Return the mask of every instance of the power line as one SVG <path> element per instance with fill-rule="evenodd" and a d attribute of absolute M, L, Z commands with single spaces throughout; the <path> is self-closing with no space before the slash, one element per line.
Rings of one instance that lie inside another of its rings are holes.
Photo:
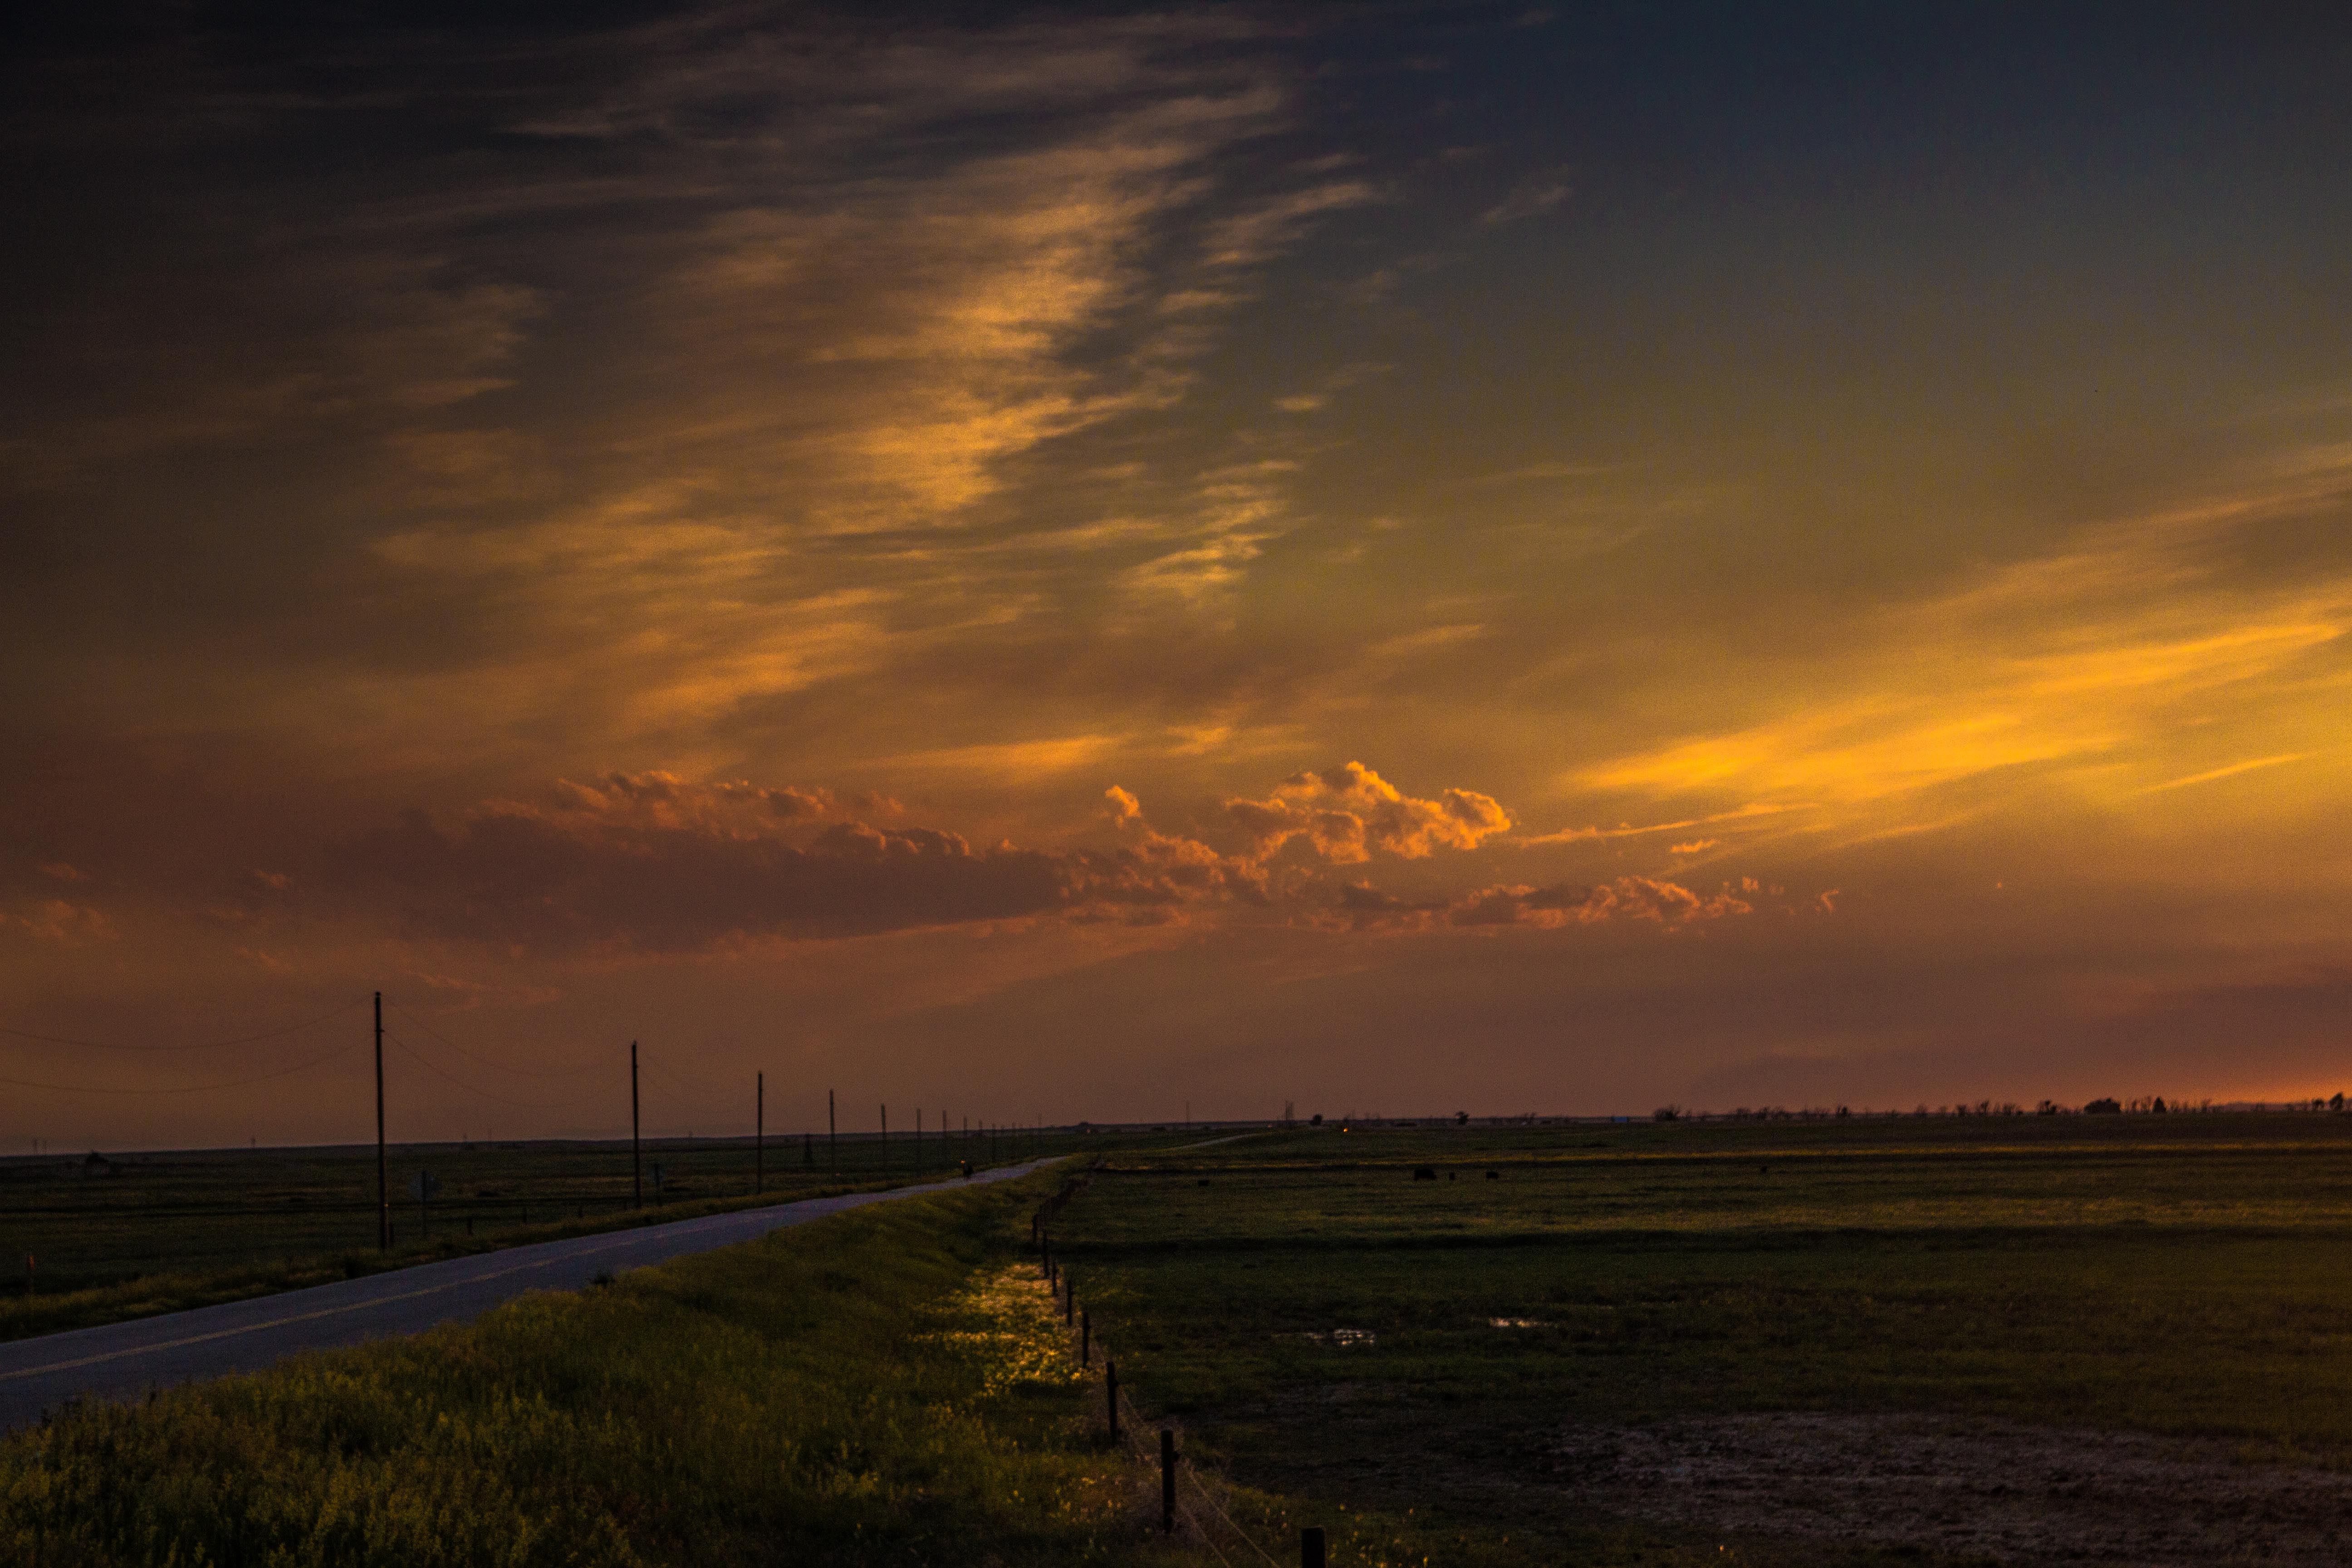
<path fill-rule="evenodd" d="M 173 1086 L 155 1088 L 102 1088 L 64 1085 L 0 1077 L 0 1082 L 17 1088 L 86 1094 L 147 1096 L 209 1092 L 244 1087 L 289 1077 L 326 1062 L 357 1048 L 361 1042 L 353 1042 L 296 1065 L 252 1077 L 214 1084 Z"/>
<path fill-rule="evenodd" d="M 594 1091 L 577 1097 L 571 1100 L 555 1102 L 523 1101 L 480 1089 L 466 1082 L 433 1061 L 420 1050 L 387 1028 L 385 1037 L 411 1058 L 441 1078 L 471 1094 L 515 1108 L 539 1110 L 559 1110 L 580 1104 L 597 1097 Z"/>
<path fill-rule="evenodd" d="M 38 1033 L 0 1026 L 0 1034 L 28 1040 L 92 1048 L 140 1051 L 179 1051 L 208 1049 L 258 1042 L 294 1034 L 336 1018 L 362 1005 L 364 999 L 355 999 L 323 1015 L 284 1027 L 247 1036 L 201 1042 L 153 1044 L 142 1043 L 105 1042 Z"/>
<path fill-rule="evenodd" d="M 645 1087 L 656 1092 L 682 1114 L 688 1114 L 709 1108 L 690 1099 L 649 1075 L 644 1079 Z"/>
<path fill-rule="evenodd" d="M 488 1067 L 519 1076 L 547 1079 L 575 1078 L 589 1072 L 605 1070 L 602 1063 L 591 1063 L 578 1068 L 545 1070 L 512 1067 L 478 1055 L 449 1039 L 409 1009 L 397 1004 L 391 1004 L 392 1008 L 436 1041 L 468 1059 Z"/>
<path fill-rule="evenodd" d="M 672 1078 L 648 1058 L 643 1064 L 646 1070 L 665 1087 L 665 1092 L 679 1104 L 690 1106 L 710 1093 L 708 1088 L 696 1089 Z"/>

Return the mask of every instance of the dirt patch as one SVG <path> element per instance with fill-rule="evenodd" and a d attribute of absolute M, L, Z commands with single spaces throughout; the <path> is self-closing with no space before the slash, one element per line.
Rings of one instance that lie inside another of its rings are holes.
<path fill-rule="evenodd" d="M 1622 1517 L 1856 1545 L 1909 1546 L 2011 1563 L 2130 1564 L 2137 1568 L 2199 1568 L 2228 1563 L 2318 1568 L 2352 1562 L 2352 1476 L 2325 1470 L 2235 1462 L 2230 1444 L 1921 1416 L 1745 1415 L 1639 1427 L 1578 1426 L 1559 1431 L 1539 1453 L 1546 1481 L 1573 1505 Z"/>

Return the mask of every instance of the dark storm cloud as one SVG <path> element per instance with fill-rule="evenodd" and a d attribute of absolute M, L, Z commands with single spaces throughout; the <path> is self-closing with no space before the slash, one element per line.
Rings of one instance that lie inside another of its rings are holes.
<path fill-rule="evenodd" d="M 333 851 L 323 866 L 323 902 L 340 914 L 440 940 L 546 952 L 693 953 L 747 938 L 819 940 L 1057 916 L 1083 919 L 1164 920 L 1176 907 L 1222 896 L 1243 870 L 1200 844 L 1141 831 L 1113 850 L 1038 850 L 1003 843 L 978 849 L 956 832 L 864 821 L 830 792 L 729 782 L 696 784 L 666 773 L 614 773 L 586 784 L 559 781 L 547 805 L 509 801 L 475 807 L 446 829 L 420 810 Z"/>
<path fill-rule="evenodd" d="M 972 849 L 954 835 L 835 824 L 804 847 L 681 827 L 635 826 L 589 833 L 532 813 L 508 811 L 478 815 L 446 833 L 421 815 L 355 844 L 343 861 L 349 895 L 389 900 L 410 930 L 435 937 L 562 951 L 605 946 L 650 952 L 701 949 L 732 936 L 842 937 L 934 925 L 1026 918 L 1068 908 L 1084 897 L 1077 868 L 1035 851 Z"/>

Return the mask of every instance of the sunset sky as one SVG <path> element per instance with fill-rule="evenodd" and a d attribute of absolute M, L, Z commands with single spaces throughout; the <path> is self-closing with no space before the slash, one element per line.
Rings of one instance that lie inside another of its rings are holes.
<path fill-rule="evenodd" d="M 1097 8 L 529 5 L 68 7 L 0 65 L 7 211 L 1 443 L 0 1149 L 369 1137 L 366 994 L 387 994 L 394 1137 L 625 1131 L 627 1042 L 645 1042 L 648 1131 L 749 1131 L 751 1073 L 766 1070 L 772 1126 L 946 1112 L 983 1121 L 1426 1113 L 2326 1095 L 2352 1074 L 2352 26 L 2329 6 L 1642 4 Z"/>

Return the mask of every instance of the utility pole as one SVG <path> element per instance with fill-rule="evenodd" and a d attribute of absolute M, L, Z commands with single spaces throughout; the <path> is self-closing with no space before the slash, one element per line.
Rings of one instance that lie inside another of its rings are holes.
<path fill-rule="evenodd" d="M 636 1208 L 643 1209 L 638 1071 L 638 1044 L 633 1039 L 630 1048 L 632 1128 L 633 1203 Z"/>
<path fill-rule="evenodd" d="M 880 1151 L 881 1169 L 886 1174 L 889 1169 L 887 1138 L 887 1101 L 880 1106 L 881 1147 Z"/>
<path fill-rule="evenodd" d="M 374 1062 L 379 1200 L 379 1249 L 388 1251 L 391 1244 L 391 1226 L 388 1200 L 383 1057 L 382 994 L 380 991 L 374 993 Z"/>
<path fill-rule="evenodd" d="M 837 1179 L 839 1175 L 839 1167 L 837 1140 L 837 1130 L 835 1103 L 835 1090 L 828 1089 L 828 1139 L 829 1159 L 833 1176 Z"/>
<path fill-rule="evenodd" d="M 755 1195 L 764 1192 L 764 1072 L 755 1074 Z"/>

